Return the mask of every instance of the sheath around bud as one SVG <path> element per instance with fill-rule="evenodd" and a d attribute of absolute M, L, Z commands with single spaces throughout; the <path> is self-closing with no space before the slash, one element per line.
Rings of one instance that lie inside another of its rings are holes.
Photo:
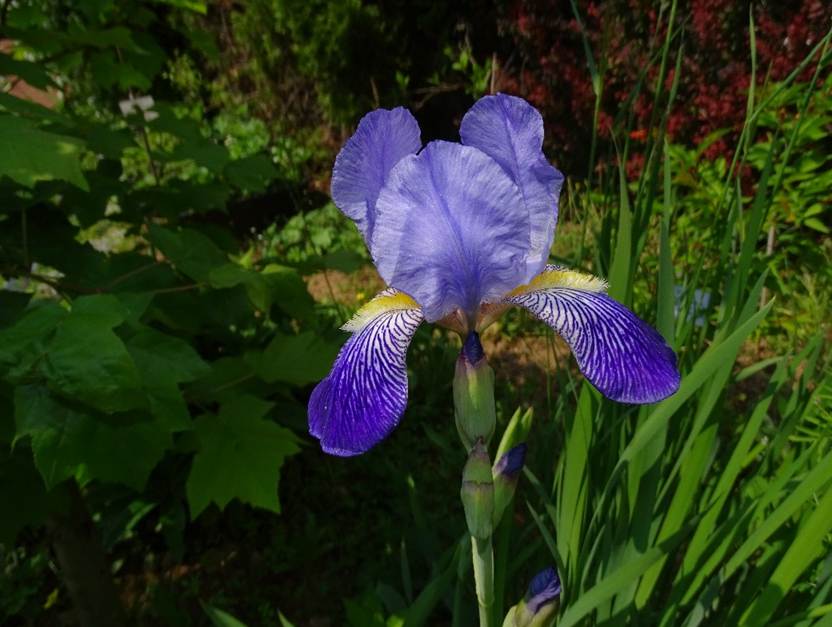
<path fill-rule="evenodd" d="M 479 438 L 487 445 L 494 433 L 496 422 L 494 395 L 494 373 L 488 364 L 478 335 L 474 332 L 469 332 L 457 361 L 453 387 L 456 425 L 466 449 L 470 449 Z"/>
<path fill-rule="evenodd" d="M 549 567 L 538 573 L 531 581 L 524 599 L 510 610 L 505 619 L 502 627 L 546 627 L 551 624 L 552 618 L 557 607 L 556 602 L 561 594 L 561 583 L 558 575 L 554 568 Z"/>
<path fill-rule="evenodd" d="M 524 442 L 511 449 L 498 460 L 492 470 L 494 486 L 494 525 L 499 524 L 504 512 L 514 496 L 519 476 L 524 464 L 527 450 L 527 446 Z"/>
<path fill-rule="evenodd" d="M 469 533 L 474 537 L 480 539 L 489 538 L 493 532 L 494 490 L 491 465 L 487 450 L 483 441 L 479 439 L 469 453 L 468 459 L 463 470 L 463 479 L 461 489 L 461 498 L 464 508 Z"/>

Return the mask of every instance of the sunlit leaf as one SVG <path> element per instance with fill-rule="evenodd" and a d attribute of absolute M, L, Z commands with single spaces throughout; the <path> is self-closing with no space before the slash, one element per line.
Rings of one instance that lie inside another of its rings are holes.
<path fill-rule="evenodd" d="M 139 422 L 116 426 L 104 421 L 80 407 L 60 400 L 42 385 L 25 385 L 15 389 L 15 416 L 17 427 L 17 439 L 30 437 L 36 465 L 48 489 L 73 476 L 82 481 L 94 479 L 125 484 L 137 490 L 142 489 L 149 475 L 171 443 L 170 434 L 154 422 Z"/>
<path fill-rule="evenodd" d="M 187 494 L 192 517 L 196 517 L 212 502 L 223 508 L 234 498 L 279 513 L 278 488 L 280 469 L 286 457 L 298 451 L 297 439 L 291 432 L 264 418 L 271 407 L 271 403 L 249 396 L 241 395 L 222 405 L 217 415 L 204 415 L 197 419 L 195 425 L 199 442 L 199 449 L 195 456 L 187 484 Z"/>
<path fill-rule="evenodd" d="M 32 187 L 37 181 L 63 180 L 71 183 L 82 189 L 87 190 L 88 186 L 81 169 L 80 159 L 84 143 L 75 138 L 44 131 L 37 128 L 28 119 L 2 114 L 0 118 L 0 176 L 7 176 L 22 185 Z"/>

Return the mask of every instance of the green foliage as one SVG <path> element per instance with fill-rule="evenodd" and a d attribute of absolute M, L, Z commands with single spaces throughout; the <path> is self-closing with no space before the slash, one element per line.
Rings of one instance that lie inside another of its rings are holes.
<path fill-rule="evenodd" d="M 40 130 L 28 120 L 8 115 L 0 115 L 0 135 L 4 139 L 0 151 L 0 169 L 4 174 L 18 183 L 31 188 L 37 181 L 52 180 L 63 180 L 74 184 L 81 189 L 88 190 L 88 185 L 81 170 L 80 158 L 82 146 L 81 142 L 74 138 Z"/>
<path fill-rule="evenodd" d="M 281 511 L 277 495 L 279 471 L 285 457 L 298 451 L 296 438 L 287 430 L 263 418 L 272 405 L 254 397 L 241 395 L 230 401 L 222 404 L 217 416 L 209 415 L 196 418 L 195 429 L 199 444 L 187 483 L 187 493 L 192 515 L 197 517 L 211 501 L 223 508 L 234 498 L 277 512 Z"/>
<path fill-rule="evenodd" d="M 554 466 L 529 464 L 534 494 L 526 504 L 545 545 L 560 570 L 564 591 L 557 625 L 622 624 L 790 624 L 829 613 L 829 576 L 819 562 L 829 551 L 830 462 L 826 439 L 793 437 L 799 426 L 817 425 L 816 368 L 826 362 L 824 337 L 814 329 L 806 346 L 739 371 L 734 365 L 751 335 L 777 308 L 763 292 L 767 276 L 766 230 L 783 204 L 783 194 L 802 194 L 794 185 L 787 193 L 782 185 L 809 162 L 824 162 L 806 142 L 804 154 L 790 151 L 802 141 L 801 124 L 822 86 L 786 82 L 758 101 L 749 93 L 749 115 L 734 163 L 703 164 L 690 150 L 666 145 L 660 128 L 650 134 L 642 177 L 628 185 L 623 168 L 599 180 L 601 194 L 572 200 L 578 204 L 615 203 L 600 227 L 598 261 L 610 260 L 607 272 L 618 299 L 633 302 L 650 320 L 655 310 L 659 327 L 678 352 L 683 379 L 678 393 L 654 407 L 626 408 L 607 402 L 584 383 L 575 390 L 577 398 L 557 402 L 555 414 L 565 444 Z M 779 94 L 788 94 L 795 118 L 761 137 L 754 133 L 774 111 L 787 116 Z M 738 404 L 740 381 L 753 376 L 765 390 Z M 819 69 L 829 62 L 826 37 L 809 61 Z M 810 185 L 795 202 L 807 203 L 817 191 Z M 573 389 L 571 377 L 560 375 L 561 387 Z M 752 181 L 738 163 L 756 167 Z M 796 251 L 795 258 L 805 262 L 812 255 Z M 665 118 L 673 100 L 667 93 Z M 782 285 L 783 296 L 797 296 Z M 750 182 L 753 194 L 742 193 Z"/>
<path fill-rule="evenodd" d="M 347 218 L 330 202 L 318 209 L 299 213 L 291 218 L 280 228 L 274 225 L 266 229 L 263 235 L 263 255 L 268 258 L 280 259 L 308 271 L 319 270 L 326 267 L 352 273 L 369 261 L 366 247 L 360 234 L 354 224 Z"/>
<path fill-rule="evenodd" d="M 284 410 L 300 406 L 297 389 L 321 377 L 339 345 L 320 336 L 313 302 L 298 271 L 284 264 L 256 262 L 243 254 L 247 244 L 206 216 L 225 213 L 230 202 L 267 191 L 279 174 L 264 144 L 226 145 L 221 135 L 228 122 L 212 126 L 199 118 L 197 109 L 124 95 L 163 80 L 164 53 L 154 37 L 179 27 L 141 3 L 104 2 L 64 12 L 48 3 L 10 9 L 5 33 L 15 41 L 15 56 L 2 55 L 3 67 L 38 87 L 74 85 L 52 110 L 5 93 L 0 94 L 0 222 L 0 269 L 5 284 L 0 342 L 0 375 L 11 420 L 3 423 L 3 440 L 13 447 L 0 456 L 0 485 L 5 502 L 27 502 L 3 521 L 2 540 L 9 543 L 26 524 L 40 525 L 66 481 L 77 481 L 91 495 L 121 493 L 128 499 L 140 496 L 159 467 L 182 459 L 192 468 L 164 493 L 140 498 L 164 502 L 187 496 L 192 519 L 213 503 L 224 509 L 232 499 L 279 512 L 278 483 L 283 460 L 299 451 L 297 438 L 278 422 L 282 413 L 269 411 L 277 394 Z M 204 4 L 171 3 L 180 9 L 205 13 Z M 109 94 L 122 98 L 122 117 Z"/>

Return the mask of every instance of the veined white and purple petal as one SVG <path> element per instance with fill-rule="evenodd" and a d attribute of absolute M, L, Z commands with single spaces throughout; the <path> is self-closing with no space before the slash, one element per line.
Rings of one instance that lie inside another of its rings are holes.
<path fill-rule="evenodd" d="M 474 314 L 481 303 L 499 300 L 511 288 L 525 281 L 527 256 L 530 248 L 530 220 L 519 188 L 495 161 L 476 148 L 448 142 L 431 142 L 419 154 L 403 158 L 391 171 L 377 201 L 375 224 L 370 249 L 378 271 L 388 284 L 409 294 L 419 303 L 428 321 L 437 321 L 458 308 L 470 315 Z"/>
<path fill-rule="evenodd" d="M 564 176 L 547 161 L 542 151 L 544 130 L 542 117 L 538 111 L 522 98 L 501 94 L 497 94 L 479 99 L 462 119 L 460 133 L 463 143 L 477 148 L 495 160 L 505 170 L 520 189 L 530 217 L 531 229 L 531 248 L 527 260 L 527 275 L 524 283 L 530 280 L 541 271 L 546 263 L 553 240 L 557 221 L 559 198 Z"/>
<path fill-rule="evenodd" d="M 420 131 L 417 121 L 407 109 L 399 107 L 391 110 L 379 109 L 366 114 L 360 121 L 357 129 L 338 154 L 333 169 L 331 187 L 333 200 L 342 212 L 354 221 L 369 245 L 375 219 L 376 201 L 391 169 L 405 156 L 416 153 L 421 147 Z"/>
<path fill-rule="evenodd" d="M 329 375 L 316 386 L 310 398 L 308 409 L 310 434 L 319 439 L 323 450 L 328 453 L 341 456 L 351 456 L 365 452 L 387 436 L 399 422 L 406 407 L 408 395 L 408 379 L 405 359 L 408 347 L 417 328 L 423 319 L 422 312 L 407 295 L 386 290 L 361 310 L 344 328 L 355 332 L 342 348 Z"/>
<path fill-rule="evenodd" d="M 574 353 L 581 371 L 594 386 L 608 398 L 624 403 L 651 403 L 664 399 L 678 389 L 680 380 L 675 354 L 659 333 L 629 310 L 604 293 L 605 284 L 593 277 L 551 266 L 528 286 L 516 290 L 506 298 L 506 302 L 522 306 L 551 327 L 565 339 Z"/>

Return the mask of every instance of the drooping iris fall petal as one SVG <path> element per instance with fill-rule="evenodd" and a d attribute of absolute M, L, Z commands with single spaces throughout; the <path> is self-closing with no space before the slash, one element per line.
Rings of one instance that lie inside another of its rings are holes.
<path fill-rule="evenodd" d="M 495 161 L 476 148 L 448 142 L 431 142 L 417 155 L 405 157 L 391 171 L 377 201 L 375 224 L 370 250 L 379 273 L 388 284 L 409 294 L 419 303 L 428 321 L 436 321 L 458 308 L 473 316 L 481 302 L 496 301 L 515 286 L 526 281 L 526 268 L 530 245 L 530 220 L 519 188 Z"/>
<path fill-rule="evenodd" d="M 357 313 L 344 329 L 354 333 L 340 351 L 329 375 L 316 386 L 310 399 L 308 409 L 310 434 L 319 439 L 323 450 L 334 455 L 349 456 L 365 452 L 389 434 L 398 423 L 406 407 L 408 395 L 408 383 L 405 359 L 408 347 L 423 316 L 415 302 L 406 295 L 394 290 L 385 290 Z"/>
<path fill-rule="evenodd" d="M 597 389 L 610 399 L 627 403 L 649 403 L 661 400 L 674 393 L 679 387 L 680 378 L 674 353 L 659 333 L 625 307 L 606 295 L 606 283 L 594 277 L 549 265 L 546 270 L 528 285 L 517 289 L 506 298 L 506 302 L 524 307 L 555 330 L 566 340 L 576 357 L 580 370 Z"/>
<path fill-rule="evenodd" d="M 354 221 L 365 239 L 369 243 L 374 224 L 376 201 L 391 169 L 405 156 L 416 153 L 421 147 L 420 131 L 417 121 L 407 109 L 399 107 L 392 110 L 380 109 L 370 112 L 362 118 L 355 133 L 349 139 L 337 156 L 333 169 L 331 188 L 333 200 L 342 212 Z"/>
<path fill-rule="evenodd" d="M 547 161 L 542 151 L 544 130 L 542 117 L 536 109 L 520 98 L 503 94 L 482 97 L 463 117 L 460 128 L 460 136 L 464 144 L 477 148 L 492 158 L 505 170 L 520 189 L 530 217 L 531 248 L 527 258 L 528 280 L 542 271 L 547 261 L 554 236 L 557 221 L 559 197 L 564 176 Z"/>

